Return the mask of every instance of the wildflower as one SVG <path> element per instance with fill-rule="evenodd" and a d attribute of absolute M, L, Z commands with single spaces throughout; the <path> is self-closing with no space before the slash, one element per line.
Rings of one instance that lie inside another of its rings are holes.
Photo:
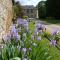
<path fill-rule="evenodd" d="M 14 32 L 16 33 L 12 32 L 14 33 L 11 33 L 11 38 L 15 38 L 18 33 Z"/>
<path fill-rule="evenodd" d="M 54 30 L 52 33 L 52 35 L 56 35 L 57 34 L 57 30 Z"/>
<path fill-rule="evenodd" d="M 51 43 L 54 47 L 56 44 L 56 40 L 51 40 Z"/>
<path fill-rule="evenodd" d="M 20 40 L 20 35 L 18 33 L 16 36 L 16 40 Z"/>
<path fill-rule="evenodd" d="M 17 23 L 19 26 L 23 25 L 23 19 L 19 18 L 17 19 Z"/>
<path fill-rule="evenodd" d="M 12 39 L 16 39 L 16 41 L 20 40 L 20 35 L 16 32 L 14 33 L 12 33 L 11 36 Z"/>
<path fill-rule="evenodd" d="M 17 32 L 15 26 L 12 26 L 11 32 L 11 36 L 14 37 L 15 36 Z"/>
<path fill-rule="evenodd" d="M 27 27 L 28 25 L 28 24 L 27 20 L 24 20 L 24 26 Z"/>
<path fill-rule="evenodd" d="M 39 23 L 38 22 L 36 27 L 38 31 L 41 30 L 43 30 L 43 25 Z"/>
<path fill-rule="evenodd" d="M 22 50 L 25 54 L 27 50 L 28 49 L 24 48 Z"/>
<path fill-rule="evenodd" d="M 41 39 L 40 35 L 39 37 L 38 35 L 37 40 L 40 41 Z"/>
<path fill-rule="evenodd" d="M 29 29 L 27 20 L 24 20 L 24 25 L 23 23 L 24 28 L 28 31 L 28 29 Z"/>
<path fill-rule="evenodd" d="M 17 32 L 16 27 L 17 26 L 13 25 L 11 31 L 11 33 L 13 33 Z"/>
<path fill-rule="evenodd" d="M 11 38 L 13 39 L 20 40 L 20 35 L 19 35 L 15 26 L 16 25 L 13 25 L 11 31 Z"/>
<path fill-rule="evenodd" d="M 8 33 L 7 34 L 3 36 L 4 43 L 5 42 L 9 42 L 11 39 L 11 35 L 12 34 Z"/>
<path fill-rule="evenodd" d="M 35 29 L 34 35 L 38 35 L 38 31 L 36 30 Z"/>

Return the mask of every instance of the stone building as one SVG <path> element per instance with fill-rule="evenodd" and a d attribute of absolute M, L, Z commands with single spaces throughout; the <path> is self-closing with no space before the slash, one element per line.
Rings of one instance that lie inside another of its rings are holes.
<path fill-rule="evenodd" d="M 13 14 L 12 13 L 12 0 L 0 0 L 0 43 L 2 40 L 3 35 L 7 33 L 9 30 L 12 23 Z"/>
<path fill-rule="evenodd" d="M 32 5 L 27 5 L 22 7 L 23 9 L 24 15 L 29 17 L 30 18 L 38 18 L 38 9 Z"/>

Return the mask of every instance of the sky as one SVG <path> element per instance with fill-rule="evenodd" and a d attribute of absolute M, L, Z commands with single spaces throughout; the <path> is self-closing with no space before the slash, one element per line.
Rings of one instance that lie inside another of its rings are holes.
<path fill-rule="evenodd" d="M 23 5 L 33 5 L 35 6 L 39 3 L 37 2 L 44 1 L 46 0 L 15 0 L 17 1 L 21 1 L 19 2 Z"/>

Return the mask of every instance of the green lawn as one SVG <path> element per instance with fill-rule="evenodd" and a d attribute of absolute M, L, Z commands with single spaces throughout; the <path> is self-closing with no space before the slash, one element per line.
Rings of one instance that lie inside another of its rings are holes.
<path fill-rule="evenodd" d="M 60 20 L 56 19 L 39 19 L 46 22 L 47 23 L 56 24 L 60 24 Z"/>
<path fill-rule="evenodd" d="M 50 41 L 46 40 L 48 39 L 43 39 L 42 41 L 41 39 L 41 44 L 45 47 L 49 49 L 49 52 L 52 57 L 52 59 L 50 60 L 60 60 L 60 50 L 59 50 L 55 47 L 50 44 Z M 32 22 L 30 22 L 29 25 L 31 31 L 33 32 L 35 27 L 34 28 L 34 23 Z M 56 23 L 56 21 L 51 22 L 53 21 L 51 20 L 45 22 L 50 22 L 48 23 L 52 22 L 50 23 Z M 58 19 L 57 23 L 60 23 L 60 21 Z M 58 22 L 58 21 L 59 21 L 59 22 Z"/>

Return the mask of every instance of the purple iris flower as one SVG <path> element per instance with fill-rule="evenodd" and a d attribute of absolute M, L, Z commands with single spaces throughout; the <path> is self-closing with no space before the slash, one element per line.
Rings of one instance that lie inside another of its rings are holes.
<path fill-rule="evenodd" d="M 17 23 L 19 26 L 23 25 L 23 19 L 19 18 L 17 19 Z"/>
<path fill-rule="evenodd" d="M 21 19 L 17 19 L 17 23 L 19 26 L 23 26 L 28 32 L 29 27 L 28 29 L 28 21 L 26 20 Z"/>
<path fill-rule="evenodd" d="M 39 23 L 37 23 L 36 28 L 39 30 L 43 30 L 43 25 Z"/>
<path fill-rule="evenodd" d="M 18 40 L 16 41 L 20 40 L 20 35 L 17 33 L 13 33 L 12 36 L 12 38 Z"/>
<path fill-rule="evenodd" d="M 28 31 L 29 27 L 27 26 L 29 25 L 27 21 L 28 20 L 24 20 L 24 25 L 23 23 L 24 28 Z"/>
<path fill-rule="evenodd" d="M 37 28 L 34 33 L 34 35 L 38 35 L 38 33 Z"/>
<path fill-rule="evenodd" d="M 56 35 L 58 31 L 56 30 L 55 29 L 52 33 L 52 35 Z"/>
<path fill-rule="evenodd" d="M 15 33 L 11 33 L 11 38 L 15 38 L 17 34 L 16 31 Z"/>
<path fill-rule="evenodd" d="M 9 42 L 11 39 L 11 34 L 9 33 L 3 36 L 4 43 L 5 42 Z"/>
<path fill-rule="evenodd" d="M 11 33 L 16 33 L 17 32 L 16 27 L 17 26 L 13 25 L 11 31 Z"/>
<path fill-rule="evenodd" d="M 51 43 L 54 47 L 56 44 L 56 40 L 51 40 Z"/>
<path fill-rule="evenodd" d="M 28 24 L 27 20 L 24 20 L 24 26 L 28 26 Z"/>
<path fill-rule="evenodd" d="M 25 54 L 27 50 L 28 49 L 24 48 L 22 50 Z"/>
<path fill-rule="evenodd" d="M 11 38 L 13 39 L 20 40 L 20 35 L 19 35 L 17 30 L 15 26 L 16 25 L 13 25 L 11 31 Z"/>
<path fill-rule="evenodd" d="M 20 40 L 20 35 L 18 33 L 15 38 L 17 39 L 15 40 Z"/>
<path fill-rule="evenodd" d="M 40 35 L 39 37 L 38 35 L 37 40 L 40 41 L 41 39 Z"/>

